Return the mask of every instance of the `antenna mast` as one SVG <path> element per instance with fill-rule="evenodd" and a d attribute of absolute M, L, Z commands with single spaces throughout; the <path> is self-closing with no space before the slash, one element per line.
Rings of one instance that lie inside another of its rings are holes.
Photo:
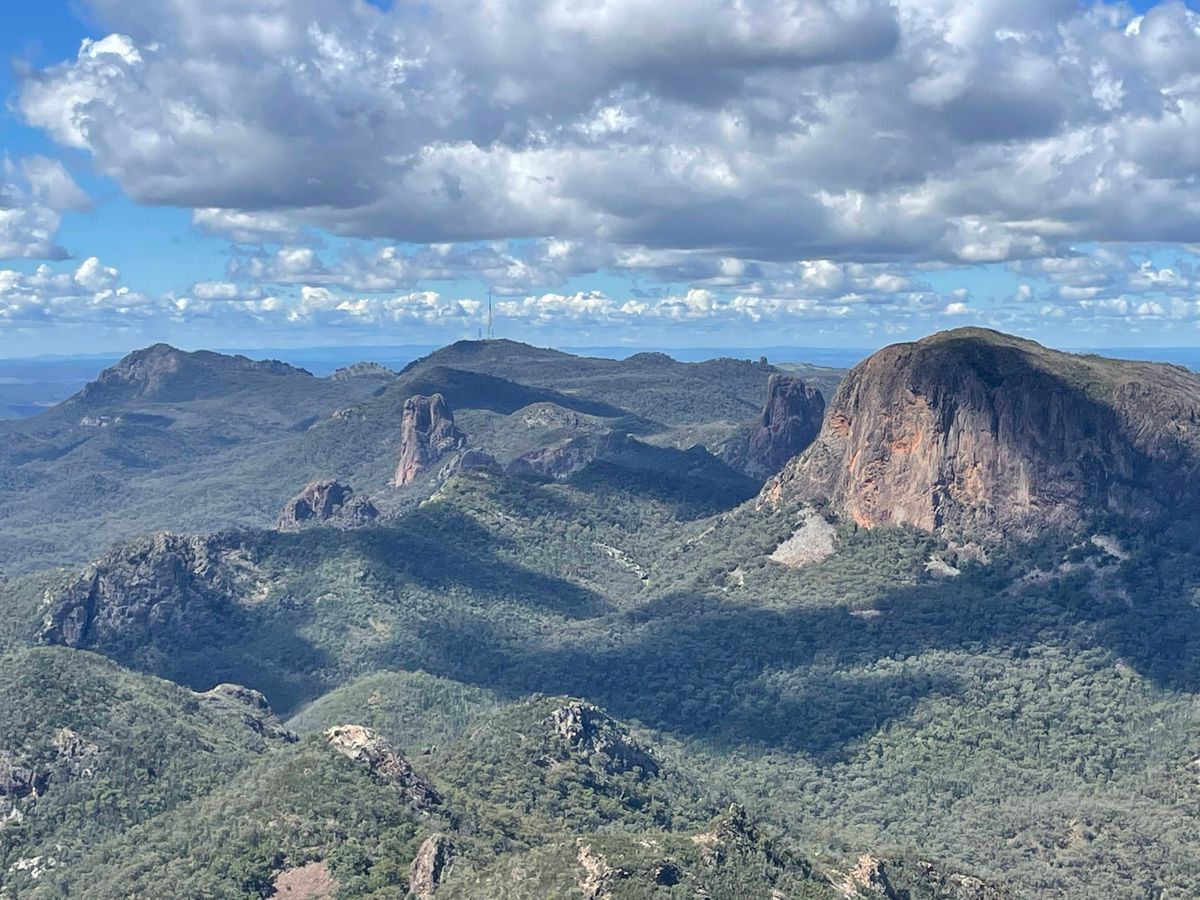
<path fill-rule="evenodd" d="M 488 296 L 488 307 L 487 330 L 488 340 L 494 340 L 493 321 L 493 292 L 489 287 Z"/>

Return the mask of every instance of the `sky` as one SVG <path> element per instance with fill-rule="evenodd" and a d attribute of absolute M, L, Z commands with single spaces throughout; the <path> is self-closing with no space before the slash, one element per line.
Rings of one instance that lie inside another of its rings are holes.
<path fill-rule="evenodd" d="M 1066 347 L 1197 346 L 1200 334 L 1200 14 L 1180 0 L 1132 5 L 1059 0 L 363 0 L 42 0 L 5 9 L 0 50 L 0 356 L 121 351 L 163 340 L 190 348 L 442 343 L 481 334 L 491 293 L 496 335 L 544 345 L 658 347 L 873 347 L 946 328 L 980 324 Z"/>

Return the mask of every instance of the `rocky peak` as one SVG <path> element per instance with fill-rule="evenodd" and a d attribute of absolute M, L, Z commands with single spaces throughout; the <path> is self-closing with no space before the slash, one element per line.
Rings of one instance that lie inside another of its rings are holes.
<path fill-rule="evenodd" d="M 429 810 L 441 804 L 442 798 L 432 784 L 415 770 L 409 761 L 388 741 L 376 732 L 363 726 L 350 724 L 331 728 L 324 732 L 324 738 L 331 748 L 352 761 L 365 767 L 373 777 L 393 785 L 418 809 Z"/>
<path fill-rule="evenodd" d="M 659 773 L 659 766 L 652 756 L 624 729 L 601 709 L 584 701 L 572 701 L 552 711 L 549 721 L 555 734 L 571 752 L 586 757 L 590 762 L 611 773 L 627 772 L 637 767 L 647 775 L 654 776 Z"/>
<path fill-rule="evenodd" d="M 80 394 L 80 398 L 87 398 L 125 388 L 135 394 L 153 393 L 171 376 L 178 372 L 183 366 L 186 353 L 164 343 L 158 343 L 146 348 L 132 352 L 113 366 L 103 371 L 96 380 L 85 387 Z"/>
<path fill-rule="evenodd" d="M 1200 460 L 1200 378 L 1174 367 L 1072 355 L 984 329 L 964 329 L 885 348 L 857 366 L 840 385 L 816 442 L 767 483 L 760 498 L 762 504 L 825 501 L 864 527 L 903 523 L 930 531 L 945 528 L 987 538 L 1030 535 L 1046 527 L 1071 527 L 1097 511 L 1145 517 L 1196 497 L 1190 476 Z"/>
<path fill-rule="evenodd" d="M 279 531 L 294 532 L 313 524 L 331 523 L 343 527 L 355 527 L 375 520 L 380 513 L 368 497 L 356 495 L 351 487 L 335 481 L 321 480 L 310 483 L 286 505 L 277 524 Z"/>
<path fill-rule="evenodd" d="M 777 472 L 789 461 L 809 446 L 818 435 L 825 414 L 825 401 L 820 391 L 808 386 L 800 378 L 777 373 L 768 378 L 768 397 L 758 426 L 750 435 L 744 468 L 751 476 L 764 478 Z"/>
<path fill-rule="evenodd" d="M 403 486 L 411 483 L 445 455 L 464 446 L 466 441 L 465 435 L 455 425 L 452 413 L 443 396 L 439 392 L 429 396 L 419 395 L 409 398 L 405 403 L 402 422 L 400 457 L 393 481 L 395 486 Z"/>
<path fill-rule="evenodd" d="M 410 866 L 409 875 L 409 891 L 420 900 L 430 900 L 439 884 L 443 881 L 456 852 L 455 846 L 446 835 L 438 833 L 432 835 L 423 842 Z"/>
<path fill-rule="evenodd" d="M 137 400 L 185 400 L 201 395 L 214 396 L 245 387 L 245 378 L 252 376 L 275 376 L 298 375 L 311 377 L 310 373 L 277 360 L 256 361 L 243 356 L 231 356 L 209 351 L 185 352 L 162 342 L 129 354 L 82 389 L 74 399 L 91 405 L 116 403 Z"/>
<path fill-rule="evenodd" d="M 82 647 L 101 647 L 118 653 L 140 647 L 158 632 L 169 632 L 177 639 L 209 622 L 216 608 L 258 591 L 263 587 L 244 549 L 215 537 L 198 537 L 161 533 L 118 547 L 88 566 L 66 587 L 49 591 L 45 599 L 47 610 L 37 637 L 40 643 Z"/>

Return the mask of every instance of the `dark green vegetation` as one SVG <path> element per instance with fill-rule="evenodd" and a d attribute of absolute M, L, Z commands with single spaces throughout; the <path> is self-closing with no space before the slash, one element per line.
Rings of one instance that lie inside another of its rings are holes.
<path fill-rule="evenodd" d="M 560 481 L 539 481 L 483 470 L 380 494 L 395 515 L 360 529 L 313 528 L 289 535 L 250 527 L 198 539 L 143 539 L 118 548 L 84 570 L 14 579 L 0 587 L 6 617 L 0 647 L 50 641 L 85 649 L 14 650 L 0 667 L 0 699 L 20 716 L 0 725 L 0 747 L 22 770 L 55 772 L 39 795 L 15 799 L 24 821 L 0 829 L 0 896 L 153 896 L 169 880 L 182 897 L 265 897 L 276 879 L 299 871 L 337 884 L 340 897 L 397 897 L 414 884 L 409 866 L 436 833 L 456 848 L 436 897 L 650 897 L 923 898 L 1039 897 L 1183 897 L 1200 895 L 1194 821 L 1200 805 L 1200 721 L 1194 713 L 1200 682 L 1200 521 L 1096 520 L 1025 543 L 979 548 L 908 528 L 859 529 L 830 511 L 834 552 L 793 568 L 771 557 L 813 511 L 711 499 L 715 476 L 689 480 L 662 460 L 644 468 L 619 460 L 593 463 Z M 322 429 L 354 428 L 354 453 L 369 454 L 372 423 L 398 413 L 410 389 L 440 388 L 463 430 L 514 451 L 540 437 L 512 418 L 533 401 L 604 423 L 618 420 L 669 453 L 673 425 L 623 380 L 587 393 L 551 354 L 543 380 L 489 381 L 517 374 L 520 348 L 487 344 L 448 348 L 445 368 L 417 366 Z M 427 779 L 441 801 L 424 807 L 404 792 L 386 753 L 369 765 L 338 755 L 322 732 L 350 722 L 374 730 Z M 55 742 L 63 727 L 99 749 L 92 776 L 82 778 Z M 199 697 L 221 681 L 261 690 L 300 741 L 244 696 Z M 748 364 L 720 363 L 726 385 Z M 382 479 L 395 460 L 391 448 L 377 465 Z"/>

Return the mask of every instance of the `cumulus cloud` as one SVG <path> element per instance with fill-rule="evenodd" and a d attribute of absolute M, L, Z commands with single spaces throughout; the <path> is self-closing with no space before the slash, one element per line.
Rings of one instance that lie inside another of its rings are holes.
<path fill-rule="evenodd" d="M 90 208 L 90 200 L 60 162 L 37 156 L 24 158 L 18 163 L 5 159 L 0 173 L 0 259 L 42 259 L 61 260 L 68 254 L 57 242 L 56 238 L 64 212 L 84 211 Z"/>
<path fill-rule="evenodd" d="M 57 324 L 107 322 L 126 323 L 134 319 L 146 319 L 160 314 L 161 310 L 156 302 L 121 284 L 120 272 L 93 257 L 85 260 L 74 270 L 56 271 L 45 263 L 30 274 L 0 268 L 0 324 L 15 325 L 43 323 Z"/>
<path fill-rule="evenodd" d="M 634 248 L 728 259 L 785 262 L 811 258 L 862 263 L 933 260 L 983 263 L 1060 254 L 1074 241 L 1193 240 L 1200 207 L 1200 16 L 1174 0 L 1136 16 L 1127 6 L 1066 0 L 840 0 L 655 2 L 636 0 L 397 3 L 384 11 L 359 0 L 88 0 L 111 35 L 84 44 L 76 58 L 26 77 L 18 102 L 24 117 L 69 146 L 84 149 L 138 201 L 195 208 L 197 225 L 245 243 L 295 243 L 306 227 L 402 242 L 441 243 L 550 238 L 615 254 Z"/>

